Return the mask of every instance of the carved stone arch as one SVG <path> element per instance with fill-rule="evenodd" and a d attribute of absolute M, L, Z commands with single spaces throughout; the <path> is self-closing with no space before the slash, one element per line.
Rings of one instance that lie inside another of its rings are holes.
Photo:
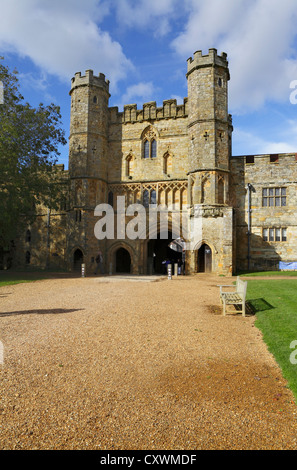
<path fill-rule="evenodd" d="M 214 260 L 213 258 L 213 254 L 217 254 L 218 252 L 214 244 L 207 239 L 201 239 L 196 245 L 194 249 L 194 253 L 195 259 L 194 257 L 195 272 L 198 272 L 202 270 L 200 269 L 199 268 L 199 252 L 204 246 L 209 248 L 211 252 L 210 261 L 211 265 L 210 267 L 210 271 L 208 271 L 208 270 L 203 268 L 204 273 L 205 272 L 211 272 L 213 268 L 213 264 Z"/>
<path fill-rule="evenodd" d="M 136 268 L 135 261 L 136 257 L 134 251 L 134 250 L 130 245 L 123 241 L 115 241 L 109 249 L 107 255 L 108 266 L 112 266 L 112 272 L 115 273 L 117 272 L 117 252 L 122 249 L 129 253 L 130 259 L 130 272 L 132 273 L 136 272 Z"/>
<path fill-rule="evenodd" d="M 164 153 L 163 158 L 163 173 L 169 175 L 172 173 L 172 163 L 173 157 L 172 153 L 168 150 Z"/>
<path fill-rule="evenodd" d="M 218 254 L 218 251 L 215 244 L 213 242 L 206 238 L 204 238 L 197 242 L 194 248 L 194 251 L 196 251 L 204 244 L 208 245 L 211 249 L 212 249 L 213 253 Z"/>
<path fill-rule="evenodd" d="M 130 152 L 125 158 L 125 174 L 127 177 L 132 176 L 133 176 L 134 172 L 134 162 L 135 158 L 132 152 Z"/>
<path fill-rule="evenodd" d="M 143 130 L 141 135 L 141 139 L 144 140 L 146 139 L 150 141 L 154 139 L 155 138 L 156 140 L 159 136 L 157 129 L 154 126 L 150 125 Z"/>
<path fill-rule="evenodd" d="M 71 269 L 75 271 L 77 271 L 81 269 L 81 264 L 84 262 L 85 258 L 85 253 L 82 247 L 78 245 L 72 248 L 70 254 L 70 261 Z"/>

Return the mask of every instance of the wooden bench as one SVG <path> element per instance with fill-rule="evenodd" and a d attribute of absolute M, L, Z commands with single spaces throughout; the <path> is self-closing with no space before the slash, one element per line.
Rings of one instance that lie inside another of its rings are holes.
<path fill-rule="evenodd" d="M 245 305 L 246 299 L 247 281 L 242 281 L 237 275 L 236 285 L 219 285 L 220 289 L 220 299 L 223 305 L 223 315 L 226 315 L 226 305 L 241 305 L 241 310 L 239 310 L 242 314 L 242 316 L 245 316 Z M 229 288 L 232 287 L 235 289 L 233 292 L 228 291 L 224 293 L 223 288 Z"/>

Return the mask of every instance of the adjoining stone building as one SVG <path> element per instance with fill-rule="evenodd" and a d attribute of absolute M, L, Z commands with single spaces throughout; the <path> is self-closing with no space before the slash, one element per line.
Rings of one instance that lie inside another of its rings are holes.
<path fill-rule="evenodd" d="M 88 69 L 83 76 L 77 72 L 71 82 L 71 118 L 69 144 L 69 168 L 66 172 L 61 165 L 61 178 L 67 198 L 61 211 L 54 212 L 41 208 L 36 222 L 16 245 L 14 266 L 28 265 L 73 270 L 85 263 L 87 273 L 93 273 L 95 266 L 95 258 L 99 248 L 103 253 L 106 273 L 127 272 L 142 274 L 161 272 L 164 258 L 169 257 L 176 261 L 180 255 L 168 248 L 169 242 L 181 235 L 173 217 L 185 212 L 188 216 L 186 229 L 182 234 L 185 240 L 194 234 L 194 241 L 186 252 L 186 272 L 212 271 L 221 274 L 231 274 L 239 270 L 277 269 L 280 260 L 290 262 L 297 261 L 296 232 L 296 154 L 241 156 L 232 156 L 232 119 L 228 112 L 228 82 L 230 78 L 226 53 L 218 54 L 216 49 L 210 49 L 205 56 L 198 50 L 187 62 L 188 95 L 180 105 L 173 99 L 165 100 L 162 107 L 157 107 L 156 102 L 145 103 L 141 110 L 134 104 L 126 104 L 122 113 L 115 107 L 109 107 L 109 82 L 103 74 L 95 75 Z M 128 224 L 132 215 L 123 214 L 117 204 L 117 196 L 125 196 L 126 206 L 138 203 L 148 208 L 149 204 L 157 207 L 174 205 L 174 210 L 168 217 L 168 237 L 164 238 L 165 227 L 159 217 L 149 234 L 147 229 L 136 239 L 123 235 L 115 222 L 114 238 L 98 240 L 94 232 L 98 217 L 94 211 L 96 206 L 107 203 L 112 207 L 116 218 L 123 217 Z"/>

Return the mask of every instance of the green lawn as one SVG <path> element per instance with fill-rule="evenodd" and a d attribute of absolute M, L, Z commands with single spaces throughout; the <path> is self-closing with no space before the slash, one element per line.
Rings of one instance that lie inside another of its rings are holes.
<path fill-rule="evenodd" d="M 240 272 L 239 275 L 242 276 L 249 277 L 266 276 L 264 277 L 273 276 L 290 276 L 294 277 L 297 276 L 297 271 L 259 271 L 255 272 Z"/>
<path fill-rule="evenodd" d="M 255 312 L 256 316 L 256 325 L 262 333 L 265 342 L 281 368 L 284 376 L 294 394 L 297 402 L 297 364 L 292 363 L 297 358 L 297 354 L 293 354 L 297 347 L 297 279 L 267 280 L 252 279 L 248 281 L 247 294 L 247 300 Z M 296 346 L 292 348 L 290 346 L 293 341 L 296 341 Z"/>
<path fill-rule="evenodd" d="M 4 280 L 1 276 L 0 279 L 0 287 L 2 286 L 11 285 L 15 284 L 32 282 L 38 279 L 24 279 L 21 277 L 17 279 L 15 278 L 10 278 L 8 275 Z"/>
<path fill-rule="evenodd" d="M 15 284 L 31 282 L 44 279 L 53 278 L 69 277 L 69 273 L 64 273 L 63 271 L 59 272 L 43 271 L 31 271 L 29 270 L 25 272 L 12 271 L 0 270 L 0 287 L 3 286 Z"/>

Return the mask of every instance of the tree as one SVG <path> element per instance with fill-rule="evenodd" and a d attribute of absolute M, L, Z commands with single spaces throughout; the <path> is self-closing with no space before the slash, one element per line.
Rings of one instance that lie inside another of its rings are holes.
<path fill-rule="evenodd" d="M 36 109 L 24 102 L 24 97 L 20 94 L 17 75 L 17 71 L 10 72 L 8 68 L 0 62 L 0 81 L 3 85 L 4 91 L 4 99 L 0 107 L 0 247 L 5 248 L 15 238 L 20 230 L 34 220 L 35 208 L 40 204 L 56 209 L 61 196 L 57 173 L 55 165 L 58 160 L 60 144 L 65 145 L 66 143 L 64 130 L 62 130 L 60 108 L 52 104 L 45 107 L 42 103 Z"/>

